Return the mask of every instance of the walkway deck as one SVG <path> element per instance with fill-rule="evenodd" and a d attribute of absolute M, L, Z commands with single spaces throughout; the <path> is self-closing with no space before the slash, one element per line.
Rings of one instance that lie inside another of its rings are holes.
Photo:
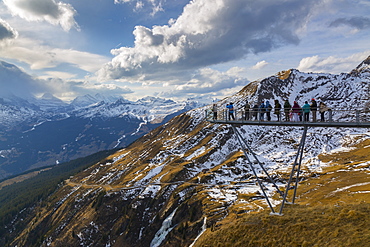
<path fill-rule="evenodd" d="M 206 120 L 212 123 L 223 124 L 229 124 L 250 125 L 275 126 L 296 126 L 300 127 L 304 126 L 313 127 L 343 127 L 364 128 L 370 128 L 370 122 L 295 122 L 287 121 L 289 122 L 281 121 L 257 121 L 235 120 L 218 120 L 208 119 Z"/>
<path fill-rule="evenodd" d="M 229 120 L 226 110 L 218 111 L 217 114 L 217 119 L 213 119 L 213 113 L 209 108 L 206 112 L 206 120 L 212 123 L 221 124 L 244 125 L 250 125 L 273 126 L 288 126 L 305 127 L 303 126 L 312 127 L 339 127 L 362 128 L 370 128 L 370 111 L 360 110 L 356 109 L 346 110 L 338 110 L 332 111 L 325 113 L 325 117 L 326 121 L 319 121 L 314 122 L 310 121 L 300 121 L 296 122 L 290 121 L 277 121 L 276 115 L 271 113 L 271 121 L 266 121 L 266 113 L 264 117 L 265 121 L 259 120 L 244 120 L 245 112 L 241 110 L 235 112 L 235 120 Z M 320 119 L 319 114 L 317 114 L 317 118 Z M 249 116 L 252 116 L 251 112 Z M 281 115 L 281 120 L 283 117 Z"/>

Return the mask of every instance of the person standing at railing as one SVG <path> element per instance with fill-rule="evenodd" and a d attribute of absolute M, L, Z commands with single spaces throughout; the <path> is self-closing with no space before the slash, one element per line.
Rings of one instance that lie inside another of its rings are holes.
<path fill-rule="evenodd" d="M 319 107 L 319 111 L 321 115 L 321 122 L 325 122 L 325 116 L 324 116 L 326 111 L 330 110 L 330 108 L 328 108 L 326 104 L 322 102 L 320 102 Z"/>
<path fill-rule="evenodd" d="M 310 104 L 309 106 L 308 101 L 305 101 L 305 103 L 302 108 L 303 114 L 303 121 L 308 122 L 309 122 Z"/>
<path fill-rule="evenodd" d="M 233 103 L 229 103 L 231 104 L 227 104 L 228 112 L 228 114 L 229 112 L 228 117 L 230 121 L 232 117 L 233 120 L 235 120 L 234 113 L 234 108 Z"/>
<path fill-rule="evenodd" d="M 290 121 L 290 115 L 291 107 L 292 107 L 287 99 L 286 101 L 285 99 L 284 106 L 284 111 L 285 117 L 285 121 Z"/>
<path fill-rule="evenodd" d="M 248 120 L 246 121 L 250 120 L 250 109 L 251 107 L 249 103 L 247 101 L 244 107 L 245 114 L 244 116 L 244 120 Z"/>
<path fill-rule="evenodd" d="M 278 100 L 275 100 L 274 102 L 275 104 L 274 109 L 274 113 L 277 117 L 277 121 L 281 121 L 280 117 L 281 111 L 280 113 L 281 109 L 281 105 Z"/>
<path fill-rule="evenodd" d="M 257 103 L 256 102 L 254 106 L 253 107 L 253 111 L 252 109 L 254 120 L 257 121 L 258 119 L 258 115 L 259 107 Z"/>
<path fill-rule="evenodd" d="M 260 106 L 259 105 L 260 120 L 260 121 L 264 121 L 264 116 L 266 109 L 266 107 L 264 102 L 263 100 Z"/>
<path fill-rule="evenodd" d="M 217 120 L 217 104 L 213 104 L 212 110 L 213 112 L 213 120 Z"/>
<path fill-rule="evenodd" d="M 267 121 L 271 121 L 271 113 L 272 107 L 269 102 L 270 101 L 266 101 L 266 102 L 265 106 L 266 110 Z"/>
<path fill-rule="evenodd" d="M 315 122 L 317 121 L 317 103 L 315 99 L 313 98 L 312 97 L 311 102 L 310 109 L 312 113 L 312 121 Z"/>
<path fill-rule="evenodd" d="M 294 101 L 293 108 L 292 106 L 293 120 L 294 122 L 298 122 L 299 120 L 299 113 L 301 112 L 301 108 L 298 103 L 299 102 Z"/>

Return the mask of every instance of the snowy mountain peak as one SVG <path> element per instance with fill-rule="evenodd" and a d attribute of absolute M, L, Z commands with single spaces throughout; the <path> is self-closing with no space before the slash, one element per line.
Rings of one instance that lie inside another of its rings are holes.
<path fill-rule="evenodd" d="M 58 111 L 59 109 L 63 109 L 69 105 L 57 97 L 56 97 L 50 93 L 44 93 L 41 98 L 38 99 L 30 100 L 33 104 L 37 105 L 41 110 L 46 111 Z"/>
<path fill-rule="evenodd" d="M 368 56 L 365 60 L 358 65 L 351 73 L 358 73 L 369 72 L 370 74 L 370 56 Z"/>
<path fill-rule="evenodd" d="M 41 97 L 40 99 L 51 100 L 59 100 L 59 99 L 50 93 L 44 93 Z"/>
<path fill-rule="evenodd" d="M 161 98 L 159 97 L 147 96 L 143 98 L 142 98 L 137 101 L 138 103 L 147 104 L 157 104 L 155 103 L 163 104 L 176 103 L 173 100 Z"/>
<path fill-rule="evenodd" d="M 111 96 L 106 96 L 102 94 L 98 93 L 93 96 L 89 94 L 83 96 L 79 96 L 74 99 L 71 103 L 72 106 L 76 108 L 86 107 L 97 103 L 99 102 L 112 103 L 118 100 L 123 97 Z"/>

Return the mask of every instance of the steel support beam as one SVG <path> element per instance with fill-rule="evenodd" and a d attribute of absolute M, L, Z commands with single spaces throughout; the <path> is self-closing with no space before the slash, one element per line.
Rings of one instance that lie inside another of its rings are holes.
<path fill-rule="evenodd" d="M 246 157 L 250 167 L 253 173 L 256 178 L 258 184 L 261 189 L 264 196 L 270 208 L 272 213 L 275 214 L 274 208 L 273 207 L 266 193 L 262 183 L 255 170 L 253 164 L 250 159 L 245 148 L 244 149 L 242 139 L 240 134 L 237 130 L 235 126 L 232 125 L 232 128 L 236 134 L 237 139 Z"/>
<path fill-rule="evenodd" d="M 280 209 L 279 214 L 282 215 L 282 213 L 284 206 L 285 205 L 287 196 L 290 189 L 290 185 L 292 182 L 295 173 L 296 175 L 296 179 L 295 183 L 293 196 L 292 203 L 294 203 L 299 180 L 299 177 L 301 166 L 303 155 L 304 148 L 306 139 L 308 126 L 304 126 L 304 130 L 301 139 L 296 156 L 292 168 L 286 189 L 284 195 Z"/>
<path fill-rule="evenodd" d="M 283 198 L 284 194 L 283 193 L 279 188 L 275 182 L 269 174 L 263 165 L 259 160 L 257 156 L 253 151 L 241 134 L 234 125 L 231 125 L 234 131 L 239 137 L 241 139 L 248 150 L 252 155 L 253 157 L 257 162 L 268 178 L 273 185 L 277 190 L 277 191 Z"/>

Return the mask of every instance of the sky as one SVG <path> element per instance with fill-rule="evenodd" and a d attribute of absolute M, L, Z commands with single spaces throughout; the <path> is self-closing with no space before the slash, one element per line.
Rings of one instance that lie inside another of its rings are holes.
<path fill-rule="evenodd" d="M 265 78 L 283 70 L 296 69 L 305 72 L 341 73 L 349 72 L 370 55 L 370 0 L 190 0 L 6 0 L 1 0 L 0 5 L 0 60 L 18 66 L 26 80 L 11 79 L 9 74 L 0 76 L 0 92 L 22 93 L 38 96 L 48 93 L 67 101 L 86 94 L 120 95 L 133 101 L 146 96 L 154 96 L 180 100 L 205 98 L 212 99 L 221 99 L 234 93 L 252 81 Z"/>

